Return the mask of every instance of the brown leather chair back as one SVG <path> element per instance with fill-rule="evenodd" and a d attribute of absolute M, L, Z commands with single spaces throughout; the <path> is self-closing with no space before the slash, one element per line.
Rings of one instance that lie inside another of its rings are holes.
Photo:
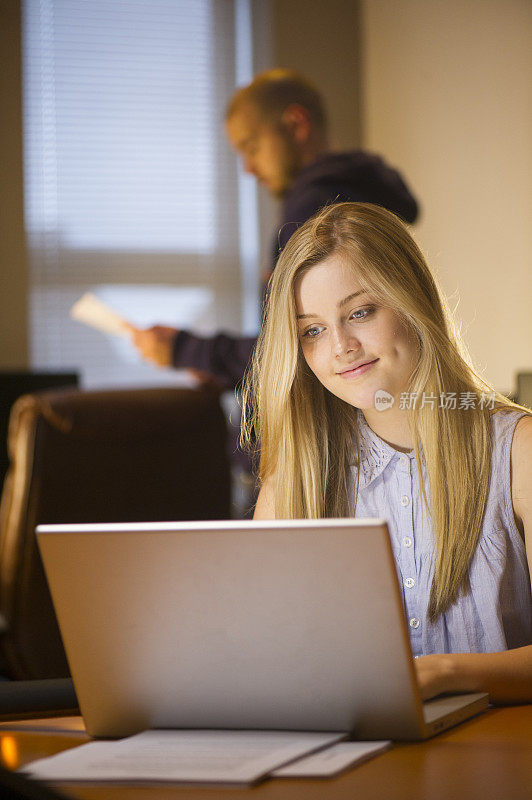
<path fill-rule="evenodd" d="M 222 519 L 230 517 L 230 473 L 226 450 L 226 425 L 217 394 L 204 390 L 163 388 L 145 390 L 83 391 L 73 390 L 47 391 L 21 397 L 14 406 L 10 420 L 9 445 L 11 464 L 4 488 L 0 510 L 0 612 L 4 629 L 0 637 L 0 646 L 9 676 L 18 679 L 56 678 L 68 675 L 68 668 L 34 535 L 36 524 L 49 523 Z"/>

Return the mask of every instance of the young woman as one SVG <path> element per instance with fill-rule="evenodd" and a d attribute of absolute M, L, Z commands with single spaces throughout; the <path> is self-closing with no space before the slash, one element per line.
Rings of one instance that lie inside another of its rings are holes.
<path fill-rule="evenodd" d="M 421 691 L 425 699 L 445 691 L 489 691 L 493 703 L 532 702 L 532 603 L 529 565 L 532 558 L 532 422 L 531 413 L 492 391 L 472 369 L 434 278 L 406 227 L 392 214 L 374 205 L 345 203 L 327 208 L 296 231 L 286 247 L 273 274 L 265 320 L 246 387 L 244 431 L 255 436 L 260 454 L 261 487 L 254 518 L 384 517 L 389 525 Z"/>

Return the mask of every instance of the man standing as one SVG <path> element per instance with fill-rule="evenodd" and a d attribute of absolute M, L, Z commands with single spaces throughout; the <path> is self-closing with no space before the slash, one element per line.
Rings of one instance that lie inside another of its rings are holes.
<path fill-rule="evenodd" d="M 387 166 L 381 158 L 360 150 L 338 153 L 330 150 L 325 109 L 319 93 L 307 80 L 292 70 L 274 69 L 260 74 L 247 86 L 236 92 L 227 109 L 225 127 L 229 143 L 241 158 L 244 169 L 255 176 L 282 204 L 281 225 L 274 244 L 272 271 L 279 254 L 295 229 L 328 203 L 351 201 L 373 203 L 383 206 L 408 222 L 414 222 L 418 213 L 417 203 L 397 171 Z M 256 341 L 256 337 L 239 337 L 221 333 L 209 338 L 196 336 L 188 331 L 161 326 L 133 332 L 133 341 L 143 357 L 161 366 L 192 369 L 212 378 L 223 388 L 232 388 L 240 382 Z"/>

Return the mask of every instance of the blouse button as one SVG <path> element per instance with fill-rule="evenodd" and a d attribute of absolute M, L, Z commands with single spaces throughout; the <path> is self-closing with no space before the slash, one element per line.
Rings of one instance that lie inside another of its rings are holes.
<path fill-rule="evenodd" d="M 400 501 L 402 506 L 404 507 L 408 506 L 409 502 L 409 498 L 407 495 L 403 495 Z"/>
<path fill-rule="evenodd" d="M 420 620 L 417 618 L 412 618 L 409 620 L 409 624 L 411 628 L 416 629 L 418 628 L 420 624 Z"/>
<path fill-rule="evenodd" d="M 411 588 L 414 587 L 415 583 L 415 580 L 412 578 L 407 578 L 405 581 L 405 585 L 407 588 Z"/>
<path fill-rule="evenodd" d="M 404 547 L 408 548 L 412 546 L 412 538 L 407 536 L 402 539 L 402 543 Z"/>

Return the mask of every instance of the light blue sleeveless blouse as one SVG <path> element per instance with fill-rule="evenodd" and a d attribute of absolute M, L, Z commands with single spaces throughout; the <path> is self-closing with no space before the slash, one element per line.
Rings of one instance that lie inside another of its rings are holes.
<path fill-rule="evenodd" d="M 523 414 L 516 412 L 496 412 L 491 418 L 493 447 L 490 488 L 479 543 L 470 566 L 470 592 L 462 597 L 432 624 L 428 621 L 427 612 L 434 567 L 433 538 L 430 521 L 421 496 L 414 453 L 401 454 L 381 440 L 369 427 L 363 415 L 359 412 L 360 446 L 360 466 L 358 495 L 355 517 L 382 517 L 388 522 L 394 555 L 403 596 L 413 655 L 453 652 L 493 652 L 532 644 L 532 604 L 531 587 L 524 542 L 516 526 L 513 513 L 510 482 L 510 453 L 515 426 Z"/>

